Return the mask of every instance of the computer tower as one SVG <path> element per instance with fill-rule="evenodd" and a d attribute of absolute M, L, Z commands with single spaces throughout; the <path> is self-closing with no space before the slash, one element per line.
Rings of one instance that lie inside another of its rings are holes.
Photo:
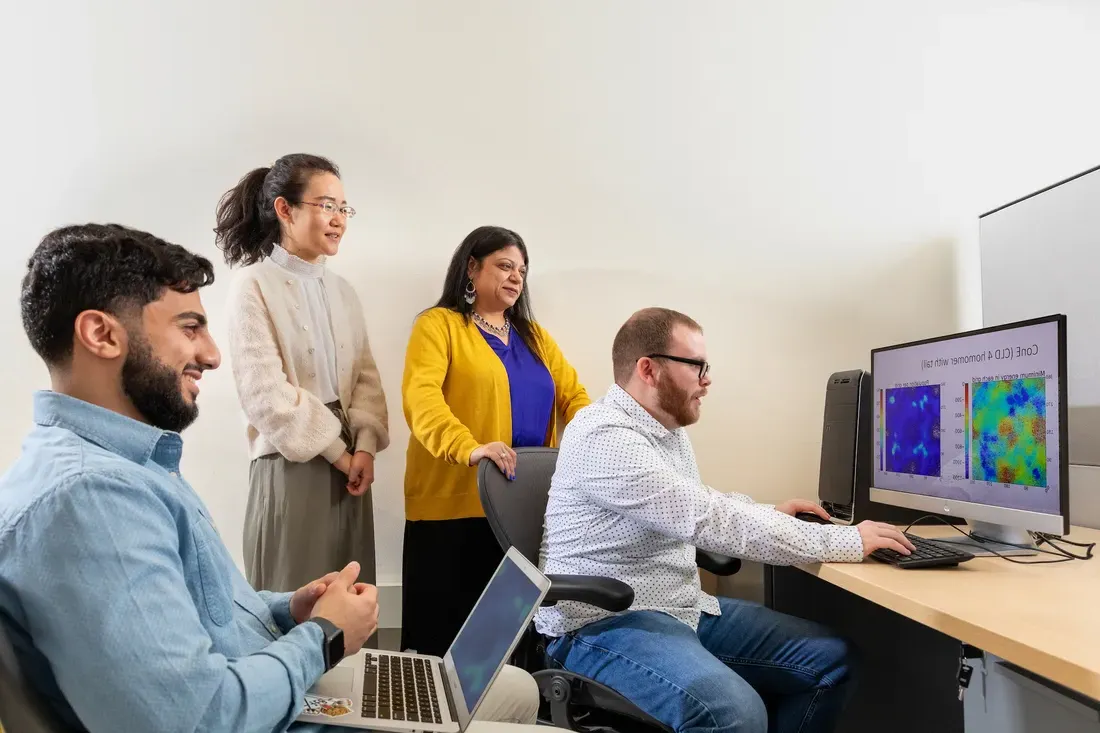
<path fill-rule="evenodd" d="M 873 422 L 873 391 L 871 373 L 858 369 L 833 373 L 829 378 L 826 387 L 818 494 L 823 508 L 840 523 L 853 524 L 869 519 L 906 525 L 928 513 L 869 501 L 869 489 L 873 480 L 874 461 Z M 943 517 L 954 524 L 961 523 L 960 519 Z"/>

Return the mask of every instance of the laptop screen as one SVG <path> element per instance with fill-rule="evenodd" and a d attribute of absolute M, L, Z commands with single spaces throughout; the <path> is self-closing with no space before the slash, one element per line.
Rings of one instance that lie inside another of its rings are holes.
<path fill-rule="evenodd" d="M 474 710 L 500 666 L 504 663 L 513 643 L 526 626 L 529 616 L 541 597 L 541 589 L 508 557 L 504 558 L 449 650 L 468 711 Z"/>

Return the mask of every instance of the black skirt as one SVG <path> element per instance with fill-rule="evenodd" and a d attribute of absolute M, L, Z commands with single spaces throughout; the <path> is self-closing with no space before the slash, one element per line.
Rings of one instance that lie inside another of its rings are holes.
<path fill-rule="evenodd" d="M 407 521 L 404 533 L 402 593 L 402 634 L 401 649 L 439 657 L 444 656 L 504 555 L 485 517 L 437 521 Z"/>

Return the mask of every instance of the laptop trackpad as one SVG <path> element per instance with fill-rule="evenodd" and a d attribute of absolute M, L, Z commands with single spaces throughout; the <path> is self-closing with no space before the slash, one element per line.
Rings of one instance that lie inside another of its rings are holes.
<path fill-rule="evenodd" d="M 352 697 L 355 675 L 355 668 L 337 666 L 329 672 L 323 675 L 320 679 L 308 692 L 313 695 L 338 698 L 348 698 Z"/>

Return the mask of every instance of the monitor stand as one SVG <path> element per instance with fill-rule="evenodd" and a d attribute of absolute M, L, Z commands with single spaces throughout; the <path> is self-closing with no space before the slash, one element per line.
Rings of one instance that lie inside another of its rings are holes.
<path fill-rule="evenodd" d="M 991 523 L 970 520 L 968 523 L 970 532 L 974 537 L 958 535 L 954 537 L 936 538 L 935 542 L 951 545 L 977 556 L 1030 556 L 1039 554 L 1039 550 L 1027 530 Z"/>

